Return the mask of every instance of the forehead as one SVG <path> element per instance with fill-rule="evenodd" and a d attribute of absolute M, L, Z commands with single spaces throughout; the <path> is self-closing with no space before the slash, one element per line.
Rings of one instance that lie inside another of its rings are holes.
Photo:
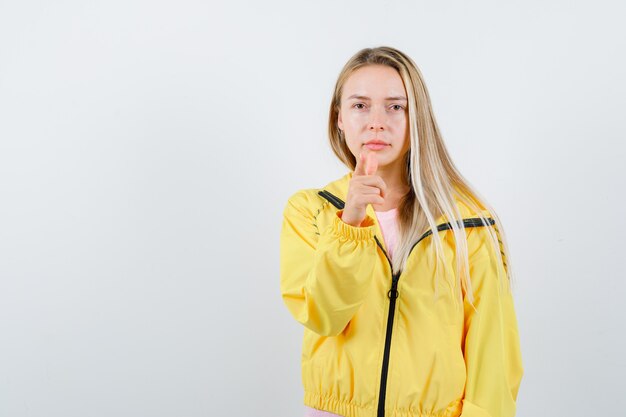
<path fill-rule="evenodd" d="M 370 97 L 374 99 L 392 96 L 406 96 L 406 94 L 403 82 L 399 74 L 395 69 L 388 66 L 380 65 L 368 65 L 354 71 L 348 78 L 344 84 L 341 97 L 346 98 L 355 94 Z"/>

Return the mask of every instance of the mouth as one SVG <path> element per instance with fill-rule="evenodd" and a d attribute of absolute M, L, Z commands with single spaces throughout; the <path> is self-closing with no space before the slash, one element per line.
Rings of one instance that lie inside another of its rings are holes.
<path fill-rule="evenodd" d="M 389 146 L 387 143 L 379 141 L 371 141 L 366 143 L 365 142 L 364 146 L 371 150 L 379 150 L 387 148 Z"/>

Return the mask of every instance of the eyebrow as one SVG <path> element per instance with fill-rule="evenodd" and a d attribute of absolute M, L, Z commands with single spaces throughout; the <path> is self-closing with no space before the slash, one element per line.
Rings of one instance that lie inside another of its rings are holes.
<path fill-rule="evenodd" d="M 370 100 L 370 98 L 366 96 L 355 94 L 347 98 L 347 100 L 354 99 L 366 100 Z M 386 97 L 385 100 L 402 100 L 407 101 L 407 98 L 403 96 L 395 96 L 393 97 Z"/>

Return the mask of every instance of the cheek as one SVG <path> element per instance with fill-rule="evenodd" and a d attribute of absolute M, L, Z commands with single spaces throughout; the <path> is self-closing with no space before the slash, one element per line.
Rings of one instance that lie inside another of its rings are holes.
<path fill-rule="evenodd" d="M 397 117 L 392 118 L 392 122 L 394 126 L 398 129 L 406 129 L 408 126 L 408 119 L 405 114 L 399 114 L 395 116 Z"/>
<path fill-rule="evenodd" d="M 389 125 L 390 131 L 392 132 L 396 142 L 402 144 L 408 131 L 408 124 L 404 117 L 398 117 L 390 120 Z"/>
<path fill-rule="evenodd" d="M 349 149 L 354 152 L 358 152 L 360 147 L 360 143 L 355 139 L 353 138 L 347 138 L 346 142 L 348 146 Z"/>
<path fill-rule="evenodd" d="M 351 148 L 358 147 L 359 146 L 357 142 L 363 135 L 363 133 L 367 128 L 367 122 L 361 119 L 360 117 L 352 115 L 348 115 L 343 121 L 344 127 L 344 132 L 346 139 L 348 143 Z"/>
<path fill-rule="evenodd" d="M 347 129 L 358 129 L 362 122 L 363 117 L 357 114 L 353 114 L 349 113 L 342 116 L 343 122 L 344 123 Z"/>
<path fill-rule="evenodd" d="M 396 148 L 401 149 L 410 147 L 409 128 L 406 123 L 400 123 L 394 126 L 393 131 L 394 140 L 395 138 Z"/>

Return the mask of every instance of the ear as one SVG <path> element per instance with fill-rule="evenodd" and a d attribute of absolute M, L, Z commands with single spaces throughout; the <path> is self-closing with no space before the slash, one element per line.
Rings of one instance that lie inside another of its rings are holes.
<path fill-rule="evenodd" d="M 338 112 L 338 117 L 337 122 L 339 129 L 344 130 L 343 125 L 341 113 L 341 111 Z"/>

